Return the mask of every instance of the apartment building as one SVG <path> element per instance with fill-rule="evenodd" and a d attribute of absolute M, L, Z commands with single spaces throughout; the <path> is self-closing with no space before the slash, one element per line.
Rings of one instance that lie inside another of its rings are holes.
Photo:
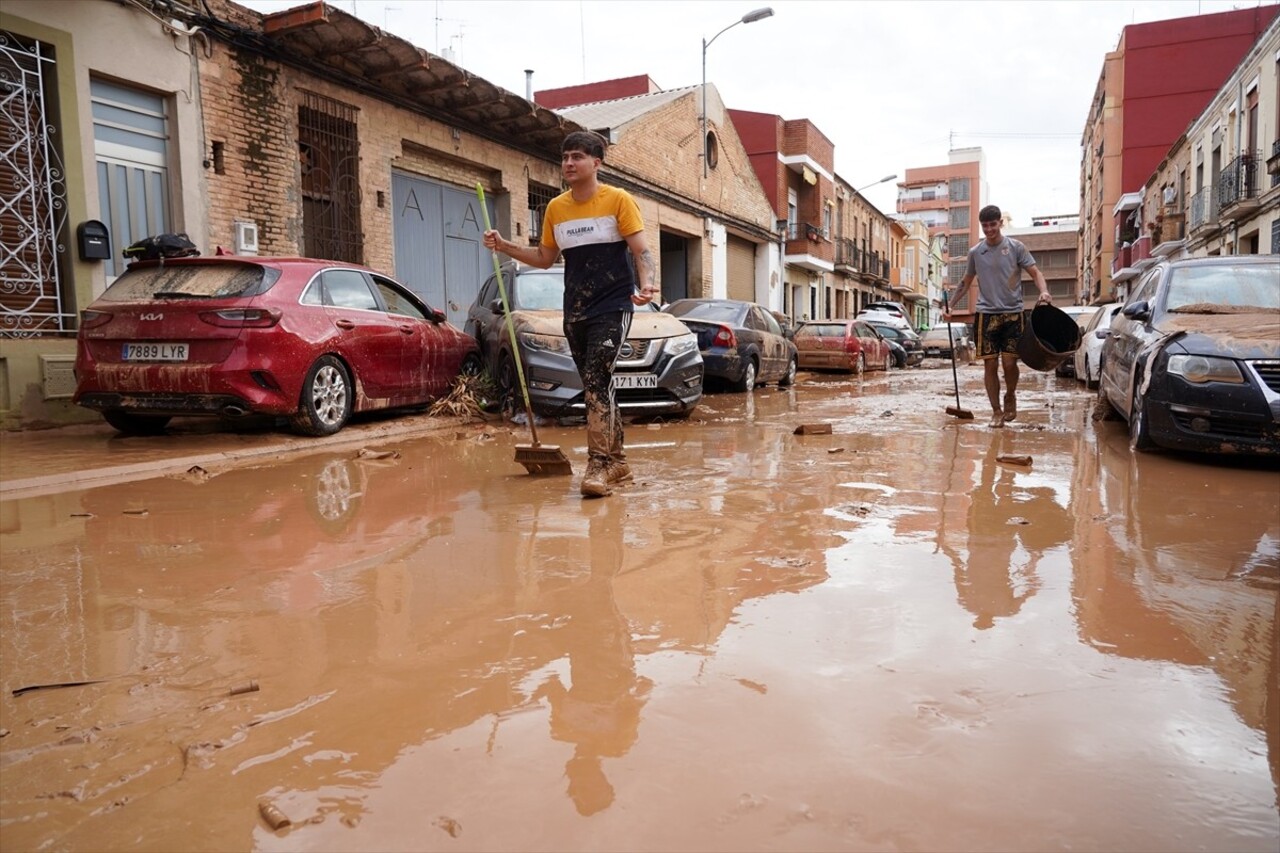
<path fill-rule="evenodd" d="M 985 174 L 985 155 L 980 147 L 950 150 L 947 164 L 906 169 L 904 180 L 898 183 L 897 213 L 905 221 L 919 221 L 929 229 L 931 234 L 942 234 L 945 239 L 946 263 L 943 272 L 944 284 L 953 288 L 961 279 L 965 271 L 968 250 L 982 238 L 978 215 L 988 196 Z M 952 307 L 961 315 L 972 314 L 972 295 L 967 295 L 963 304 Z"/>
<path fill-rule="evenodd" d="M 1131 267 L 1149 247 L 1150 240 L 1138 245 L 1143 236 L 1136 223 L 1142 187 L 1192 121 L 1202 111 L 1231 72 L 1280 12 L 1280 7 L 1272 5 L 1135 25 L 1123 29 L 1115 50 L 1106 54 L 1082 136 L 1079 252 L 1082 288 L 1089 300 L 1108 299 L 1118 294 L 1112 276 L 1113 262 L 1121 252 L 1116 272 Z M 1210 158 L 1204 168 L 1208 171 L 1219 170 L 1227 161 L 1214 164 Z"/>
<path fill-rule="evenodd" d="M 946 254 L 946 236 L 941 232 L 934 234 L 919 220 L 894 220 L 893 224 L 901 230 L 901 256 L 894 259 L 890 271 L 892 288 L 901 298 L 914 328 L 928 329 L 941 319 L 943 280 Z"/>
<path fill-rule="evenodd" d="M 1139 236 L 1131 247 L 1119 250 L 1112 267 L 1116 290 L 1124 294 L 1155 258 L 1233 254 L 1280 254 L 1280 17 L 1277 18 L 1227 78 L 1204 111 L 1191 122 L 1146 181 L 1130 216 L 1125 221 Z"/>
<path fill-rule="evenodd" d="M 1033 226 L 1004 229 L 1005 234 L 1022 242 L 1035 259 L 1037 265 L 1044 277 L 1055 306 L 1086 304 L 1080 289 L 1077 240 L 1078 236 L 1078 216 L 1032 216 Z M 1031 277 L 1024 272 L 1022 282 L 1024 306 L 1029 309 L 1034 307 L 1039 293 Z"/>

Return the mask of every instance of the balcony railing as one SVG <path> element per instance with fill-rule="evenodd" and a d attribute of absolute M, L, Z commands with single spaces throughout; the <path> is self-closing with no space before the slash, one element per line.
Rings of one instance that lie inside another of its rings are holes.
<path fill-rule="evenodd" d="M 798 240 L 808 240 L 816 242 L 823 239 L 823 230 L 821 226 L 813 223 L 801 222 L 789 222 L 787 228 L 787 238 L 789 241 Z"/>
<path fill-rule="evenodd" d="M 1116 249 L 1112 264 L 1111 271 L 1113 277 L 1122 269 L 1129 267 L 1132 263 L 1132 250 L 1131 246 L 1126 244 Z"/>
<path fill-rule="evenodd" d="M 1258 198 L 1258 156 L 1256 152 L 1239 154 L 1220 174 L 1218 184 L 1218 206 L 1220 210 L 1228 208 L 1245 201 Z"/>
<path fill-rule="evenodd" d="M 835 252 L 835 266 L 844 267 L 855 271 L 859 270 L 858 257 L 858 251 L 854 240 L 847 238 L 841 238 L 836 241 Z"/>
<path fill-rule="evenodd" d="M 1218 217 L 1218 194 L 1213 186 L 1201 190 L 1192 197 L 1188 206 L 1189 214 L 1189 224 L 1188 233 L 1192 234 L 1200 229 L 1217 223 Z"/>

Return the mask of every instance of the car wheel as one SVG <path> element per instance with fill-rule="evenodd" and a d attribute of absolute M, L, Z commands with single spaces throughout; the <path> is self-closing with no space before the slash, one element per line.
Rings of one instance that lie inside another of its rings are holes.
<path fill-rule="evenodd" d="M 1099 384 L 1092 419 L 1095 421 L 1114 421 L 1122 418 L 1119 412 L 1107 397 L 1100 382 Z"/>
<path fill-rule="evenodd" d="M 480 376 L 483 372 L 483 364 L 479 355 L 472 353 L 465 358 L 459 369 L 459 374 L 464 376 L 473 377 Z"/>
<path fill-rule="evenodd" d="M 1093 377 L 1093 369 L 1090 364 L 1087 355 L 1084 361 L 1084 381 L 1087 389 L 1094 389 L 1098 387 L 1098 380 Z"/>
<path fill-rule="evenodd" d="M 1145 412 L 1145 401 L 1142 395 L 1135 391 L 1130 410 L 1129 419 L 1130 446 L 1132 450 L 1144 451 L 1153 450 L 1156 446 L 1150 435 L 1148 418 Z"/>
<path fill-rule="evenodd" d="M 855 365 L 855 374 L 860 377 L 864 376 L 866 371 L 866 363 L 865 354 L 860 352 Z"/>
<path fill-rule="evenodd" d="M 129 435 L 158 435 L 163 433 L 171 418 L 170 416 L 150 415 L 144 415 L 118 410 L 107 410 L 102 413 L 104 418 L 107 423 L 121 433 Z"/>
<path fill-rule="evenodd" d="M 779 381 L 779 387 L 791 387 L 795 382 L 798 366 L 795 358 L 791 359 L 786 373 Z"/>
<path fill-rule="evenodd" d="M 749 358 L 742 378 L 738 384 L 738 391 L 750 392 L 753 391 L 756 385 L 757 367 L 754 358 Z"/>
<path fill-rule="evenodd" d="M 884 359 L 883 368 L 884 372 L 888 373 L 891 367 L 891 362 L 895 357 L 891 354 L 886 354 Z"/>
<path fill-rule="evenodd" d="M 304 381 L 299 410 L 291 418 L 292 427 L 301 434 L 311 436 L 322 436 L 334 434 L 344 426 L 353 411 L 353 388 L 351 378 L 345 366 L 336 357 L 325 355 L 316 360 L 308 372 Z"/>

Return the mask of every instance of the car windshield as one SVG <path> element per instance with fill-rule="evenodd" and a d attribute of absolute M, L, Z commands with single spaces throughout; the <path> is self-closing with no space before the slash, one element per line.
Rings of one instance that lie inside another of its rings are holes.
<path fill-rule="evenodd" d="M 844 323 L 805 323 L 795 334 L 795 338 L 812 337 L 844 337 L 846 328 Z"/>
<path fill-rule="evenodd" d="M 564 294 L 564 281 L 562 272 L 539 272 L 524 272 L 517 277 L 517 287 L 514 295 L 515 309 L 532 310 L 563 310 Z"/>
<path fill-rule="evenodd" d="M 1268 311 L 1280 311 L 1280 277 L 1274 264 L 1223 264 L 1174 268 L 1170 275 L 1165 310 L 1172 312 L 1205 314 Z"/>
<path fill-rule="evenodd" d="M 132 302 L 156 299 L 193 298 L 202 299 L 250 296 L 264 292 L 279 276 L 278 272 L 255 264 L 239 263 L 219 263 L 215 264 L 160 265 L 128 268 L 100 297 L 109 301 Z"/>
<path fill-rule="evenodd" d="M 704 302 L 693 300 L 680 300 L 673 303 L 665 309 L 675 316 L 720 323 L 733 324 L 740 322 L 742 307 L 738 304 L 727 302 Z"/>

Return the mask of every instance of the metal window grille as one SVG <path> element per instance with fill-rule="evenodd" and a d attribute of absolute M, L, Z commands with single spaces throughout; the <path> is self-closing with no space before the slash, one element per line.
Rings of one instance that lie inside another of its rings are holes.
<path fill-rule="evenodd" d="M 970 180 L 967 178 L 956 178 L 949 181 L 949 195 L 952 201 L 970 201 Z"/>
<path fill-rule="evenodd" d="M 561 189 L 530 182 L 528 192 L 528 206 L 529 216 L 527 227 L 530 245 L 536 245 L 541 238 L 544 214 L 548 203 L 561 193 Z"/>
<path fill-rule="evenodd" d="M 317 94 L 303 91 L 298 116 L 298 140 L 303 206 L 304 254 L 309 257 L 363 263 L 363 237 L 361 229 L 359 170 L 359 149 L 356 120 L 356 108 Z"/>
<path fill-rule="evenodd" d="M 59 143 L 61 123 L 47 99 L 56 82 L 52 47 L 0 29 L 0 136 L 5 142 L 0 147 L 0 277 L 0 335 L 7 337 L 33 337 L 74 332 L 74 317 L 61 273 L 67 260 L 66 183 Z"/>
<path fill-rule="evenodd" d="M 968 236 L 964 234 L 950 234 L 948 237 L 947 250 L 947 255 L 951 257 L 966 257 L 969 249 Z"/>
<path fill-rule="evenodd" d="M 970 212 L 969 208 L 966 204 L 965 206 L 951 207 L 949 211 L 949 227 L 954 228 L 968 228 L 970 224 Z"/>

